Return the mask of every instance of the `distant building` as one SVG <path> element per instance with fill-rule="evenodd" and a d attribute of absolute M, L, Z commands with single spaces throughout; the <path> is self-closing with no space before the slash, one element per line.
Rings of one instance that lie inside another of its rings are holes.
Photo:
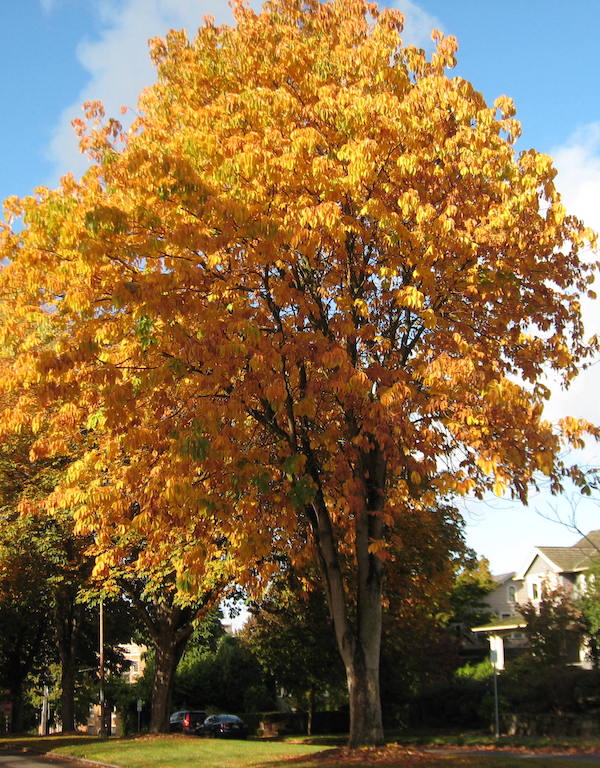
<path fill-rule="evenodd" d="M 123 673 L 124 679 L 131 684 L 135 683 L 143 674 L 146 666 L 145 655 L 147 651 L 147 647 L 143 645 L 139 645 L 134 643 L 128 644 L 120 644 L 119 648 L 128 663 L 126 668 Z"/>
<path fill-rule="evenodd" d="M 595 560 L 600 559 L 600 529 L 583 536 L 575 545 L 568 547 L 553 547 L 541 546 L 535 547 L 522 570 L 494 577 L 497 587 L 485 598 L 496 618 L 485 625 L 473 628 L 473 632 L 480 632 L 488 635 L 492 655 L 498 669 L 504 669 L 505 657 L 521 652 L 526 645 L 526 639 L 523 631 L 526 625 L 524 618 L 518 614 L 517 605 L 529 602 L 535 604 L 540 602 L 544 590 L 561 590 L 576 597 L 585 590 L 587 573 Z M 586 661 L 586 648 L 580 645 L 572 662 L 584 665 Z"/>
<path fill-rule="evenodd" d="M 127 644 L 119 644 L 119 649 L 124 656 L 126 664 L 122 674 L 124 680 L 130 684 L 134 684 L 144 673 L 146 665 L 145 657 L 147 650 L 146 646 L 133 643 Z M 100 706 L 96 703 L 90 703 L 87 721 L 85 728 L 86 732 L 91 735 L 98 735 L 101 731 L 101 717 Z M 120 717 L 115 708 L 106 714 L 106 726 L 112 734 L 120 733 L 121 728 Z"/>

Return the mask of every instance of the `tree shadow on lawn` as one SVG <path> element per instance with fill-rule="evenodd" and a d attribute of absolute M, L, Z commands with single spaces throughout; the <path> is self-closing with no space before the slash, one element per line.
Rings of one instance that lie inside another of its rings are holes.
<path fill-rule="evenodd" d="M 99 744 L 107 739 L 102 739 L 97 736 L 88 736 L 84 734 L 72 733 L 64 736 L 60 733 L 55 736 L 5 736 L 0 739 L 0 749 L 9 749 L 14 752 L 20 749 L 29 749 L 39 752 L 50 752 L 58 747 L 70 747 L 79 744 Z"/>
<path fill-rule="evenodd" d="M 100 743 L 106 741 L 96 736 L 90 736 L 83 734 L 70 734 L 66 735 L 46 736 L 33 736 L 29 735 L 21 736 L 9 736 L 0 739 L 0 750 L 9 750 L 13 752 L 31 752 L 39 754 L 47 754 L 58 748 L 81 745 L 83 743 L 89 744 Z"/>

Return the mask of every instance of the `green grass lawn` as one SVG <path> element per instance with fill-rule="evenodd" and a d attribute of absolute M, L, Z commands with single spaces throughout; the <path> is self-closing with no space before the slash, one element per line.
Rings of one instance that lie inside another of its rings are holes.
<path fill-rule="evenodd" d="M 124 739 L 111 738 L 103 741 L 93 737 L 77 736 L 36 737 L 0 740 L 0 745 L 77 758 L 128 768 L 338 768 L 469 768 L 514 768 L 519 765 L 537 768 L 584 768 L 594 764 L 580 759 L 554 759 L 540 753 L 525 759 L 495 751 L 480 741 L 481 750 L 475 753 L 447 752 L 441 739 L 435 748 L 443 751 L 431 752 L 432 747 L 421 744 L 391 745 L 381 749 L 350 750 L 299 741 L 245 741 L 205 739 L 174 735 L 159 737 L 146 736 Z M 562 742 L 561 750 L 584 745 Z M 587 743 L 587 749 L 593 748 L 594 744 Z"/>
<path fill-rule="evenodd" d="M 295 766 L 297 758 L 314 754 L 323 750 L 322 746 L 281 742 L 204 739 L 176 735 L 160 737 L 141 736 L 137 738 L 100 740 L 92 737 L 58 737 L 10 739 L 11 746 L 90 760 L 128 768 L 205 768 L 254 768 L 260 766 L 273 768 L 287 764 L 291 760 Z"/>

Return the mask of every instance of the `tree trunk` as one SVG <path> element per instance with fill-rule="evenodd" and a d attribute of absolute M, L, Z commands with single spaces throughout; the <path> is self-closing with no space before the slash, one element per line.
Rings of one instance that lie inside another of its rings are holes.
<path fill-rule="evenodd" d="M 62 733 L 71 733 L 75 732 L 75 705 L 74 701 L 75 685 L 75 656 L 69 658 L 64 660 L 61 664 L 61 707 Z"/>
<path fill-rule="evenodd" d="M 318 548 L 336 637 L 346 672 L 350 709 L 350 724 L 349 747 L 381 745 L 384 741 L 379 682 L 379 669 L 382 626 L 382 562 L 368 551 L 368 535 L 366 546 L 359 546 L 359 582 L 355 622 L 349 622 L 343 582 L 338 566 L 332 531 L 327 515 L 321 526 Z M 366 512 L 363 527 L 370 529 L 368 516 Z M 357 537 L 361 526 L 360 522 L 357 526 Z"/>
<path fill-rule="evenodd" d="M 168 732 L 168 722 L 171 711 L 172 689 L 178 661 L 175 657 L 174 649 L 171 643 L 165 647 L 156 647 L 154 676 L 152 686 L 150 733 L 163 733 Z"/>
<path fill-rule="evenodd" d="M 152 689 L 150 733 L 168 733 L 171 708 L 173 685 L 177 667 L 185 649 L 187 642 L 193 631 L 192 617 L 187 618 L 188 611 L 184 611 L 186 618 L 182 620 L 182 609 L 172 605 L 166 615 L 160 623 L 159 631 L 154 634 L 155 646 L 155 665 Z"/>
<path fill-rule="evenodd" d="M 57 595 L 57 621 L 59 628 L 59 653 L 61 669 L 61 711 L 62 733 L 74 733 L 76 729 L 75 714 L 75 672 L 77 655 L 78 625 L 78 609 L 75 603 L 75 596 L 65 591 L 63 594 Z"/>
<path fill-rule="evenodd" d="M 362 746 L 376 746 L 384 742 L 380 696 L 379 673 L 379 649 L 381 633 L 381 622 L 378 627 L 373 625 L 368 649 L 359 642 L 355 642 L 353 656 L 350 663 L 346 664 L 346 672 L 349 697 L 350 717 L 349 747 L 354 748 Z"/>
<path fill-rule="evenodd" d="M 349 747 L 354 748 L 362 746 L 376 746 L 384 743 L 379 679 L 382 615 L 383 562 L 370 548 L 370 544 L 383 538 L 383 525 L 381 513 L 383 509 L 386 467 L 384 457 L 377 446 L 363 454 L 356 472 L 364 487 L 364 508 L 355 515 L 355 547 L 357 583 L 355 596 L 356 616 L 351 622 L 348 609 L 349 601 L 339 561 L 336 537 L 323 494 L 318 490 L 312 506 L 312 517 L 318 555 L 337 641 L 346 672 L 350 711 Z M 318 473 L 313 473 L 313 479 L 318 478 Z"/>
<path fill-rule="evenodd" d="M 364 484 L 365 494 L 365 509 L 356 516 L 355 530 L 356 536 L 355 548 L 357 568 L 357 591 L 355 636 L 351 655 L 347 653 L 343 655 L 345 661 L 350 705 L 350 733 L 349 746 L 378 745 L 384 742 L 380 693 L 379 673 L 382 627 L 383 562 L 376 553 L 370 551 L 371 544 L 382 539 L 383 535 L 382 513 L 384 508 L 384 497 L 386 466 L 381 450 L 376 445 L 371 451 L 362 454 L 359 469 L 359 476 Z"/>
<path fill-rule="evenodd" d="M 307 723 L 307 727 L 306 732 L 308 736 L 312 736 L 313 719 L 315 707 L 315 702 L 314 687 L 311 687 L 308 693 L 308 698 Z"/>

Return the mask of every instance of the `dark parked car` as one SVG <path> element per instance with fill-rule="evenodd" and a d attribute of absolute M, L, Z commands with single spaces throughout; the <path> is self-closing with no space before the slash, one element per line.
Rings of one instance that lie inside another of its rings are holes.
<path fill-rule="evenodd" d="M 248 734 L 248 727 L 240 718 L 234 715 L 227 714 L 209 715 L 199 727 L 198 725 L 197 732 L 199 736 L 213 737 L 246 738 Z"/>
<path fill-rule="evenodd" d="M 197 731 L 197 727 L 203 723 L 206 717 L 207 713 L 203 711 L 191 711 L 179 711 L 172 714 L 169 720 L 169 730 L 172 732 L 177 732 L 189 734 L 195 734 Z"/>

